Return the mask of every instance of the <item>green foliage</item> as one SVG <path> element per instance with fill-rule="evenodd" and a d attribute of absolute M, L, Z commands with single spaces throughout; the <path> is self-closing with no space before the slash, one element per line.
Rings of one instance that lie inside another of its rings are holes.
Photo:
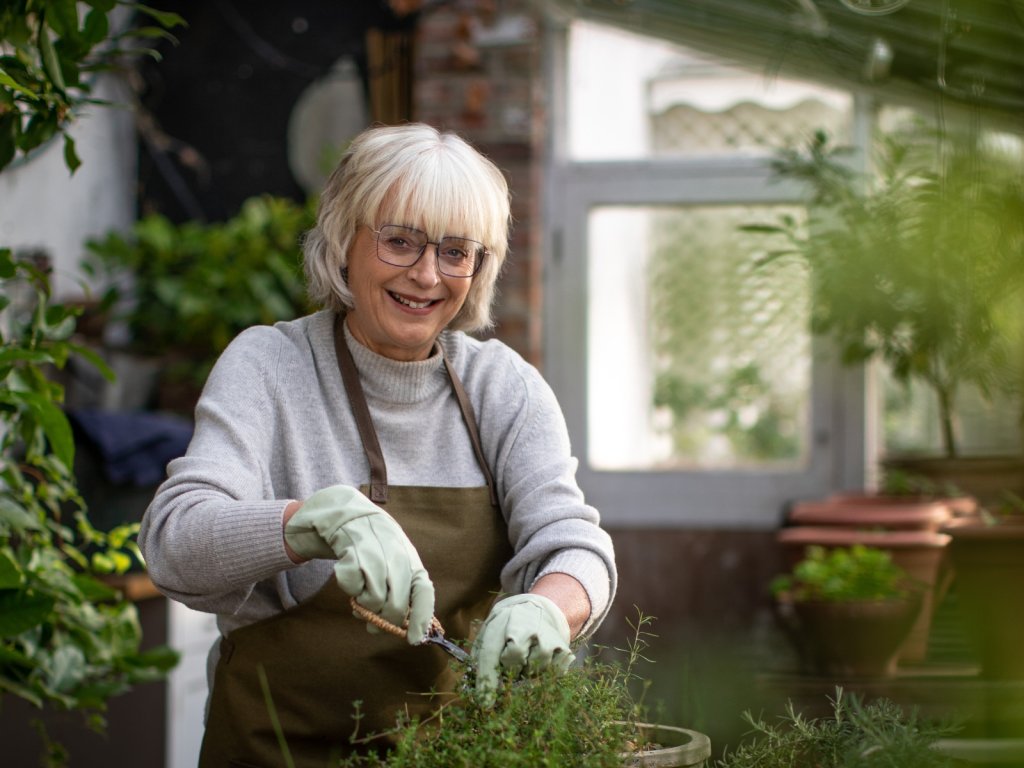
<path fill-rule="evenodd" d="M 785 216 L 776 223 L 751 225 L 742 229 L 774 238 L 783 235 L 788 244 L 769 253 L 762 264 L 799 260 L 809 269 L 813 287 L 811 321 L 813 331 L 834 338 L 845 363 L 858 363 L 873 357 L 886 361 L 898 382 L 923 381 L 937 397 L 946 455 L 957 454 L 953 407 L 958 390 L 967 383 L 985 394 L 1000 391 L 1018 395 L 1024 385 L 1024 351 L 1021 329 L 1024 324 L 1024 180 L 1019 171 L 1020 160 L 974 138 L 951 133 L 937 137 L 917 128 L 884 137 L 873 177 L 853 173 L 844 161 L 844 149 L 834 147 L 821 131 L 804 151 L 785 150 L 773 165 L 778 176 L 805 182 L 811 190 L 807 224 Z"/>
<path fill-rule="evenodd" d="M 642 691 L 647 689 L 635 670 L 647 645 L 649 617 L 639 616 L 628 646 L 614 654 L 617 660 L 603 660 L 604 648 L 575 664 L 564 675 L 548 670 L 520 679 L 506 678 L 492 707 L 485 704 L 474 692 L 472 670 L 465 672 L 460 691 L 445 701 L 431 718 L 421 721 L 399 717 L 394 728 L 383 734 L 356 734 L 355 741 L 371 747 L 385 735 L 396 745 L 389 752 L 350 756 L 339 764 L 340 768 L 435 768 L 439 766 L 488 768 L 619 768 L 623 765 L 623 753 L 642 742 L 637 724 L 643 717 Z M 638 685 L 641 695 L 633 694 Z"/>
<path fill-rule="evenodd" d="M 888 467 L 883 474 L 880 490 L 884 495 L 934 499 L 952 499 L 968 495 L 964 491 L 951 482 L 938 480 Z"/>
<path fill-rule="evenodd" d="M 887 550 L 859 545 L 847 548 L 826 549 L 820 546 L 808 546 L 805 558 L 794 567 L 792 574 L 781 575 L 772 581 L 771 590 L 776 595 L 787 594 L 795 600 L 849 601 L 854 600 L 882 600 L 900 597 L 906 594 L 907 573 L 894 563 Z"/>
<path fill-rule="evenodd" d="M 78 106 L 95 101 L 90 95 L 90 74 L 114 68 L 124 56 L 158 55 L 154 50 L 146 48 L 138 42 L 158 37 L 174 39 L 167 30 L 185 23 L 177 14 L 158 11 L 143 5 L 103 0 L 12 0 L 0 6 L 0 171 L 19 154 L 26 154 L 59 133 L 64 136 L 64 158 L 67 166 L 73 173 L 80 164 L 73 139 L 66 131 Z M 113 16 L 119 6 L 125 6 L 155 21 L 153 26 L 131 27 L 112 34 Z"/>
<path fill-rule="evenodd" d="M 313 203 L 302 206 L 283 198 L 264 196 L 248 199 L 234 218 L 222 223 L 206 224 L 193 221 L 177 225 L 157 213 L 137 221 L 129 238 L 115 232 L 87 243 L 88 254 L 82 269 L 109 285 L 103 302 L 112 309 L 112 320 L 126 323 L 134 348 L 141 353 L 169 358 L 169 375 L 201 384 L 218 355 L 239 332 L 251 326 L 295 318 L 309 311 L 301 269 L 301 237 L 314 223 Z"/>
<path fill-rule="evenodd" d="M 177 660 L 169 649 L 139 652 L 141 634 L 135 607 L 102 580 L 103 575 L 123 573 L 141 556 L 133 539 L 137 526 L 122 526 L 105 533 L 91 527 L 72 472 L 74 448 L 70 426 L 60 407 L 64 391 L 47 374 L 64 366 L 71 354 L 81 354 L 110 374 L 95 354 L 68 341 L 76 325 L 73 311 L 51 302 L 48 274 L 31 263 L 13 258 L 10 250 L 0 249 L 0 309 L 4 310 L 0 352 L 0 697 L 11 693 L 37 706 L 89 711 L 99 726 L 106 700 L 139 682 L 160 678 Z"/>
<path fill-rule="evenodd" d="M 914 713 L 907 714 L 889 699 L 878 699 L 865 704 L 855 696 L 844 696 L 841 687 L 830 700 L 833 712 L 829 718 L 808 718 L 796 712 L 791 702 L 779 723 L 770 723 L 747 712 L 743 717 L 753 730 L 745 742 L 715 762 L 716 768 L 952 768 L 957 762 L 932 746 L 937 740 L 953 732 L 953 727 L 924 722 Z"/>

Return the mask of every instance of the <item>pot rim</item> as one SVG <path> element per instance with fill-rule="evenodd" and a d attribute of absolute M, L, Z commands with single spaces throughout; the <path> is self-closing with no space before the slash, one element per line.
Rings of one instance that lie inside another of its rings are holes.
<path fill-rule="evenodd" d="M 664 731 L 687 737 L 688 741 L 683 744 L 662 748 L 620 753 L 624 761 L 644 761 L 644 765 L 653 766 L 701 766 L 711 755 L 710 737 L 697 731 L 667 724 L 637 722 L 632 724 L 643 732 Z M 626 724 L 625 720 L 618 723 Z"/>

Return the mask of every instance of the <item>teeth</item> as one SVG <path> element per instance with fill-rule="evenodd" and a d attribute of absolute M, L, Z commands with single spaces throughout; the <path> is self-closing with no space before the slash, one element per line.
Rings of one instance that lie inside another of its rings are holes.
<path fill-rule="evenodd" d="M 432 301 L 416 302 L 410 301 L 399 295 L 392 293 L 391 295 L 400 303 L 409 307 L 417 309 L 424 308 L 430 305 Z"/>

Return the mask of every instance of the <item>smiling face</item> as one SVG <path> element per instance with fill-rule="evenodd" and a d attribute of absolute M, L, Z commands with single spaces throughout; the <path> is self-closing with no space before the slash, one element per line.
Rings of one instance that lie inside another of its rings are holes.
<path fill-rule="evenodd" d="M 348 327 L 355 338 L 377 354 L 400 361 L 424 360 L 429 356 L 436 338 L 460 310 L 469 292 L 473 279 L 447 277 L 438 271 L 434 245 L 427 245 L 422 257 L 411 267 L 392 266 L 378 259 L 376 235 L 369 227 L 360 225 L 351 243 L 347 256 L 348 286 L 353 298 L 353 306 L 347 313 Z"/>

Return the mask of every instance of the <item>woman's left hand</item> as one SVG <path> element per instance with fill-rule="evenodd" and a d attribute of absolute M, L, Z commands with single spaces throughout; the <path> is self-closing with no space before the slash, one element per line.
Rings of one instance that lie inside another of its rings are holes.
<path fill-rule="evenodd" d="M 471 654 L 476 673 L 476 689 L 486 702 L 494 702 L 500 676 L 504 672 L 520 673 L 552 666 L 562 671 L 569 667 L 574 658 L 570 648 L 570 627 L 564 614 L 555 602 L 539 594 L 522 594 L 503 599 L 495 604 L 482 626 L 474 643 Z"/>

